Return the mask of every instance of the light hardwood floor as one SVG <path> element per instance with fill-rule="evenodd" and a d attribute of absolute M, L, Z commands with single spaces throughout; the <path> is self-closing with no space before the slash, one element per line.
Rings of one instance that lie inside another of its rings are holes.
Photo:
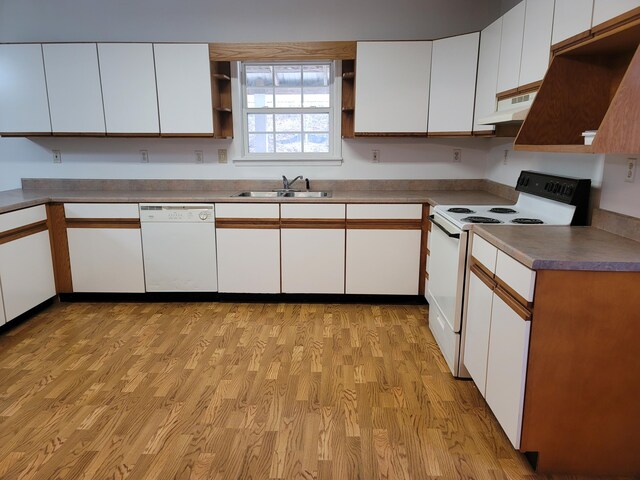
<path fill-rule="evenodd" d="M 420 306 L 321 305 L 201 303 L 139 304 L 75 304 L 57 304 L 0 335 L 0 479 L 117 478 L 140 479 L 384 479 L 505 479 L 540 478 L 511 447 L 472 382 L 452 379 L 426 324 L 427 308 Z"/>

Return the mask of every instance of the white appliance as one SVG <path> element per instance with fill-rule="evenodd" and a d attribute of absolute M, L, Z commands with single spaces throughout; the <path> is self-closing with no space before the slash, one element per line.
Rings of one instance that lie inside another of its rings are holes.
<path fill-rule="evenodd" d="M 429 303 L 429 322 L 430 328 L 453 375 L 457 377 L 470 377 L 462 362 L 461 339 L 463 335 L 463 303 L 465 296 L 465 277 L 467 260 L 468 232 L 473 224 L 517 225 L 523 226 L 548 225 L 585 225 L 587 220 L 590 180 L 568 178 L 528 171 L 522 171 L 515 189 L 521 192 L 516 205 L 437 205 L 430 219 L 434 226 L 431 230 L 431 241 L 427 299 Z"/>
<path fill-rule="evenodd" d="M 508 123 L 520 123 L 524 121 L 533 102 L 536 96 L 537 92 L 533 92 L 508 98 L 498 101 L 497 106 L 497 110 L 491 114 L 478 120 L 478 124 L 483 125 L 492 125 Z"/>
<path fill-rule="evenodd" d="M 188 204 L 168 203 L 166 204 L 140 204 L 140 213 L 146 292 L 217 292 L 216 238 L 214 204 Z"/>

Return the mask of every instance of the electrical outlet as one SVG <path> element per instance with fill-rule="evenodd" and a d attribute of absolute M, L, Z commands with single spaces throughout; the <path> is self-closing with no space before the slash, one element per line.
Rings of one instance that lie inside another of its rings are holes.
<path fill-rule="evenodd" d="M 625 182 L 633 183 L 635 181 L 636 163 L 637 159 L 635 158 L 628 158 L 627 161 L 627 170 L 625 178 Z"/>
<path fill-rule="evenodd" d="M 204 163 L 204 160 L 203 151 L 197 150 L 193 152 L 195 153 L 195 159 L 196 163 L 200 164 Z"/>
<path fill-rule="evenodd" d="M 462 149 L 459 149 L 455 148 L 454 150 L 453 148 L 453 161 L 454 163 L 458 163 L 462 161 Z"/>
<path fill-rule="evenodd" d="M 503 165 L 507 165 L 508 164 L 509 150 L 507 149 L 504 150 Z"/>
<path fill-rule="evenodd" d="M 227 162 L 227 149 L 218 149 L 218 163 L 222 164 L 226 164 Z"/>
<path fill-rule="evenodd" d="M 141 158 L 141 162 L 144 163 L 149 163 L 149 158 L 148 151 L 146 150 L 141 150 L 139 151 Z"/>
<path fill-rule="evenodd" d="M 60 150 L 52 150 L 53 158 L 53 163 L 60 163 L 62 162 Z"/>
<path fill-rule="evenodd" d="M 380 161 L 380 150 L 376 149 L 373 149 L 372 152 L 372 158 L 371 156 L 372 161 L 376 163 Z"/>

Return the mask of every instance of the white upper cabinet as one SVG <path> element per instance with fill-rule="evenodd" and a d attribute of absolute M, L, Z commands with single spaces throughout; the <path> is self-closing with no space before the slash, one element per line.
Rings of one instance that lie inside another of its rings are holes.
<path fill-rule="evenodd" d="M 592 26 L 598 25 L 626 12 L 635 8 L 640 7 L 640 0 L 594 0 Z"/>
<path fill-rule="evenodd" d="M 158 108 L 153 50 L 152 44 L 130 43 L 126 44 L 110 43 L 108 44 L 98 44 L 98 50 L 106 126 L 107 133 L 114 134 L 159 134 Z"/>
<path fill-rule="evenodd" d="M 501 39 L 500 57 L 498 73 L 497 92 L 499 93 L 517 88 L 519 84 L 520 63 L 521 64 L 525 17 L 525 1 L 522 1 L 503 16 L 502 34 Z"/>
<path fill-rule="evenodd" d="M 170 134 L 185 135 L 192 134 L 213 135 L 213 117 L 209 49 L 207 44 L 154 44 L 154 49 L 161 134 Z"/>
<path fill-rule="evenodd" d="M 500 57 L 500 50 L 503 18 L 501 17 L 483 30 L 480 37 L 480 43 L 476 91 L 475 110 L 475 119 L 474 132 L 494 131 L 494 125 L 480 125 L 477 123 L 479 119 L 487 116 L 495 111 L 496 107 L 497 80 Z"/>
<path fill-rule="evenodd" d="M 431 82 L 428 128 L 429 133 L 471 133 L 473 128 L 473 121 L 479 41 L 480 34 L 476 32 L 468 34 L 437 40 L 433 42 Z"/>
<path fill-rule="evenodd" d="M 427 133 L 432 45 L 431 41 L 417 41 L 415 42 L 357 42 L 357 66 L 355 108 L 355 133 Z"/>
<path fill-rule="evenodd" d="M 42 53 L 42 47 L 38 44 L 10 45 L 0 45 L 0 133 L 51 133 L 51 127 Z"/>
<path fill-rule="evenodd" d="M 96 44 L 43 44 L 43 50 L 53 133 L 94 133 L 105 134 L 104 113 Z"/>
<path fill-rule="evenodd" d="M 592 23 L 593 5 L 594 0 L 557 0 L 555 3 L 552 40 L 552 45 L 554 45 L 584 32 L 589 31 Z"/>
<path fill-rule="evenodd" d="M 549 65 L 551 41 L 555 0 L 526 0 L 526 11 L 524 29 L 524 33 L 519 81 L 519 86 L 522 86 L 537 82 L 543 79 Z"/>

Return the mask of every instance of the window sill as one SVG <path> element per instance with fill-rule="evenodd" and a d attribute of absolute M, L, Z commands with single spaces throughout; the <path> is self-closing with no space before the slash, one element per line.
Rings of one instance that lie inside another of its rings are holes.
<path fill-rule="evenodd" d="M 317 159 L 280 159 L 276 158 L 272 159 L 252 158 L 240 157 L 231 161 L 238 166 L 253 166 L 251 167 L 260 166 L 341 166 L 343 162 L 342 157 L 336 157 Z"/>

